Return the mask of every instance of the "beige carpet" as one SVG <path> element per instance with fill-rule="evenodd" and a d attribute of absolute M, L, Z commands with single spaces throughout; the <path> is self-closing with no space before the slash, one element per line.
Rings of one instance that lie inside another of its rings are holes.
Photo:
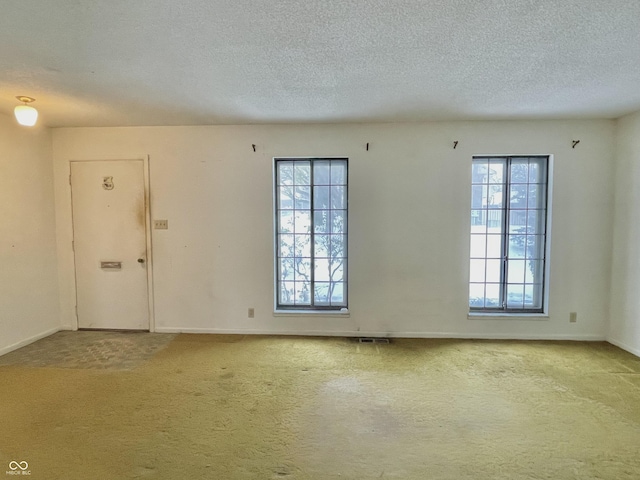
<path fill-rule="evenodd" d="M 11 473 L 10 462 L 28 462 L 29 479 L 287 479 L 510 479 L 616 479 L 640 479 L 640 359 L 604 343 L 498 342 L 442 340 L 396 340 L 390 345 L 361 345 L 347 339 L 178 335 L 165 345 L 153 339 L 154 350 L 141 361 L 123 368 L 119 362 L 93 369 L 90 361 L 77 365 L 49 363 L 18 362 L 15 355 L 47 356 L 38 343 L 19 351 L 0 367 L 0 474 Z M 132 349 L 128 334 L 119 337 Z M 55 336 L 46 339 L 55 351 Z"/>

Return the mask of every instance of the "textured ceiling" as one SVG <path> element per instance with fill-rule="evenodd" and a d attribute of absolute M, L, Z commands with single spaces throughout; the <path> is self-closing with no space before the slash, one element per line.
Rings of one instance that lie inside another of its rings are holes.
<path fill-rule="evenodd" d="M 566 118 L 616 117 L 640 109 L 640 0 L 139 0 L 0 0 L 0 113 L 11 114 L 17 94 L 35 97 L 45 125 L 55 126 L 167 125 L 325 122 L 388 122 L 457 119 Z"/>

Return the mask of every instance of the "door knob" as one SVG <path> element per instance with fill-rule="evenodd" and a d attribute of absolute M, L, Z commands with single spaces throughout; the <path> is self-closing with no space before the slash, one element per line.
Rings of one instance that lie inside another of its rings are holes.
<path fill-rule="evenodd" d="M 145 262 L 146 261 L 142 258 L 138 258 L 137 262 L 138 260 L 138 264 L 139 263 L 141 264 Z"/>

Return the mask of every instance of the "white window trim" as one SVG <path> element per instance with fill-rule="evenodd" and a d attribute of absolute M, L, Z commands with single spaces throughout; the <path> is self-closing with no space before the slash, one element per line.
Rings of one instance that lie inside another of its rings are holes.
<path fill-rule="evenodd" d="M 275 309 L 273 313 L 273 317 L 345 317 L 350 317 L 350 311 L 346 308 L 339 310 L 317 310 L 309 309 L 289 310 Z"/>

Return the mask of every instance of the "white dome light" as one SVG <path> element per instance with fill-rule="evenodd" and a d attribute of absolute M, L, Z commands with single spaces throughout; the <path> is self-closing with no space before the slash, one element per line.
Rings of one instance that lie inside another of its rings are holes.
<path fill-rule="evenodd" d="M 14 112 L 16 119 L 20 125 L 27 126 L 35 126 L 38 116 L 38 112 L 35 108 L 28 105 L 28 104 L 36 100 L 34 98 L 22 96 L 15 97 L 20 101 L 24 102 L 24 105 L 20 105 L 15 107 Z"/>

